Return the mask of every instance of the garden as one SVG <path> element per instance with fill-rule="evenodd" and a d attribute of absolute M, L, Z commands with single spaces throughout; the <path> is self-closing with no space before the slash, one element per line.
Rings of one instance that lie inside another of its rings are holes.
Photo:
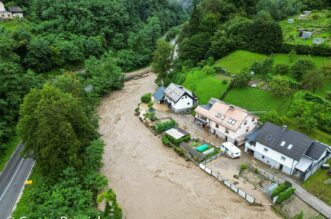
<path fill-rule="evenodd" d="M 308 191 L 327 203 L 327 204 L 331 205 L 331 177 L 329 174 L 330 169 L 325 169 L 321 168 L 313 175 L 306 181 L 304 182 L 302 186 Z M 331 166 L 331 158 L 328 162 Z"/>
<path fill-rule="evenodd" d="M 282 21 L 279 23 L 282 29 L 284 35 L 284 39 L 286 43 L 294 44 L 313 45 L 313 38 L 325 38 L 323 44 L 331 46 L 331 42 L 330 37 L 331 37 L 330 22 L 331 16 L 330 11 L 326 10 L 321 11 L 314 11 L 310 14 L 301 19 L 297 16 L 293 17 L 294 21 L 293 23 L 289 23 L 287 19 Z M 313 37 L 310 39 L 305 39 L 299 38 L 299 29 L 301 29 L 313 32 Z"/>

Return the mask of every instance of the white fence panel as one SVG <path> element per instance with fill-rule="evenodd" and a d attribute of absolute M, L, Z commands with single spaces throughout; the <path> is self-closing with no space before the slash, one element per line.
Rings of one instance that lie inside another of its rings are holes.
<path fill-rule="evenodd" d="M 246 198 L 246 194 L 243 190 L 239 189 L 238 188 L 238 193 L 241 197 Z"/>
<path fill-rule="evenodd" d="M 232 184 L 231 184 L 230 188 L 235 192 L 238 193 L 238 188 Z"/>
<path fill-rule="evenodd" d="M 246 196 L 246 200 L 250 203 L 253 203 L 251 204 L 255 203 L 255 201 L 254 197 L 251 196 L 247 194 Z"/>
<path fill-rule="evenodd" d="M 203 170 L 207 167 L 205 165 L 201 163 L 200 165 L 199 163 L 199 167 Z"/>
<path fill-rule="evenodd" d="M 228 187 L 230 188 L 231 187 L 231 183 L 229 181 L 225 180 L 224 179 L 224 184 Z"/>
<path fill-rule="evenodd" d="M 211 169 L 210 169 L 206 167 L 205 169 L 205 173 L 206 172 L 211 175 L 212 172 Z"/>

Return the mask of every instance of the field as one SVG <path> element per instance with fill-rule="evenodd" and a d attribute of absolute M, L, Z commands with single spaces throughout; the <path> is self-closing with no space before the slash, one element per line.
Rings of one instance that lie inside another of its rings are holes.
<path fill-rule="evenodd" d="M 238 50 L 224 57 L 216 62 L 215 65 L 226 69 L 229 73 L 233 74 L 237 74 L 244 70 L 248 70 L 254 62 L 262 61 L 269 57 L 266 55 L 242 50 Z M 318 69 L 326 63 L 330 61 L 330 57 L 309 56 L 305 55 L 296 55 L 293 57 L 291 57 L 287 54 L 273 54 L 272 56 L 274 61 L 274 65 L 281 64 L 286 64 L 291 65 L 296 61 L 300 59 L 310 59 L 315 64 Z"/>
<path fill-rule="evenodd" d="M 186 78 L 183 84 L 183 86 L 189 89 L 195 93 L 198 97 L 199 98 L 199 102 L 202 104 L 208 103 L 208 102 L 211 97 L 220 98 L 225 91 L 226 91 L 231 79 L 229 77 L 218 75 L 208 75 L 204 72 L 198 69 L 194 69 L 187 73 Z M 227 83 L 223 83 L 223 81 L 227 81 Z"/>
<path fill-rule="evenodd" d="M 290 101 L 286 98 L 275 97 L 266 91 L 255 88 L 248 87 L 246 88 L 237 88 L 231 89 L 229 93 L 225 97 L 224 101 L 241 107 L 250 111 L 269 111 L 274 110 L 280 112 L 286 112 L 288 105 Z"/>
<path fill-rule="evenodd" d="M 325 181 L 329 179 L 330 181 L 331 179 L 331 177 L 327 175 L 327 170 L 323 169 L 319 169 L 317 172 L 306 181 L 303 183 L 303 187 L 310 192 L 318 197 L 324 201 L 328 204 L 331 205 L 331 184 L 326 184 Z M 331 165 L 331 159 L 327 162 Z"/>
<path fill-rule="evenodd" d="M 313 12 L 304 19 L 298 19 L 298 16 L 293 17 L 295 23 L 289 24 L 287 19 L 280 22 L 284 37 L 284 41 L 288 43 L 295 44 L 309 45 L 313 45 L 313 38 L 325 38 L 324 44 L 331 46 L 331 31 L 329 25 L 331 22 L 331 12 L 326 10 L 323 11 L 319 11 Z M 310 39 L 302 39 L 298 37 L 299 33 L 298 30 L 301 29 L 313 32 L 313 37 Z"/>

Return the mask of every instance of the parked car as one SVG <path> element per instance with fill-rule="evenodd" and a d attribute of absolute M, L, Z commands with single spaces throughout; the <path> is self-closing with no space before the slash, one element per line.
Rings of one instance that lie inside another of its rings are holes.
<path fill-rule="evenodd" d="M 330 164 L 326 163 L 324 164 L 322 164 L 322 169 L 329 169 L 330 168 Z"/>
<path fill-rule="evenodd" d="M 241 155 L 241 150 L 233 144 L 230 142 L 226 142 L 221 145 L 221 150 L 224 150 L 226 155 L 227 155 L 232 158 L 239 158 Z"/>

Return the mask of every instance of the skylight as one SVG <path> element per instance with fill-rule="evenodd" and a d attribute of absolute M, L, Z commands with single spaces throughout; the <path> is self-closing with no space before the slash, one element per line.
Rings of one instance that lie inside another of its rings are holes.
<path fill-rule="evenodd" d="M 282 141 L 280 145 L 280 146 L 284 147 L 282 146 L 285 146 L 286 142 L 284 141 Z"/>
<path fill-rule="evenodd" d="M 220 113 L 217 113 L 216 117 L 219 118 L 222 116 Z"/>
<path fill-rule="evenodd" d="M 289 151 L 293 146 L 293 144 L 289 144 L 288 147 Z"/>

